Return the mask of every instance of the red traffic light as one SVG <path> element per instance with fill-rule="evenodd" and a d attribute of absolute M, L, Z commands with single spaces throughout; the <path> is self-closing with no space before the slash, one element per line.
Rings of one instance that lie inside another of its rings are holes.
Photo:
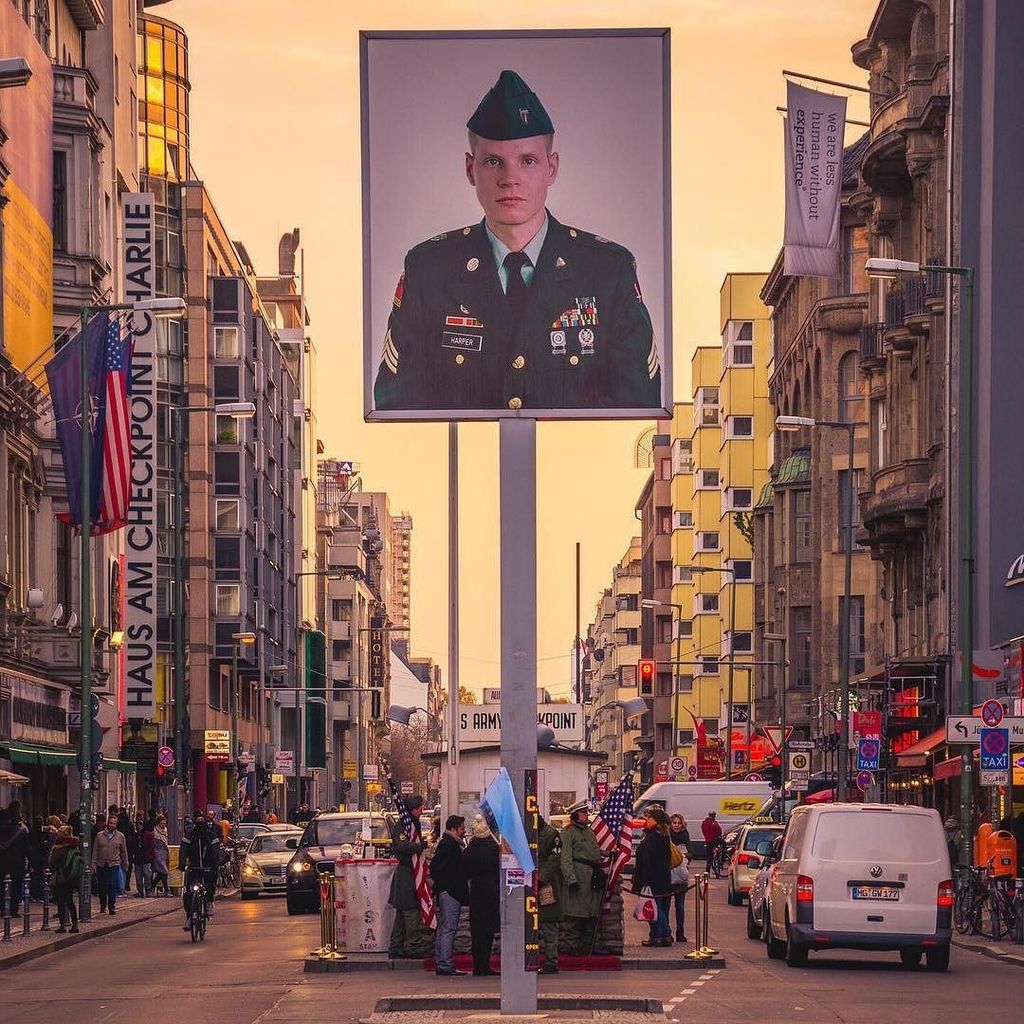
<path fill-rule="evenodd" d="M 656 671 L 656 661 L 653 659 L 640 659 L 637 664 L 637 669 L 638 687 L 640 696 L 650 697 L 654 697 L 654 682 Z"/>

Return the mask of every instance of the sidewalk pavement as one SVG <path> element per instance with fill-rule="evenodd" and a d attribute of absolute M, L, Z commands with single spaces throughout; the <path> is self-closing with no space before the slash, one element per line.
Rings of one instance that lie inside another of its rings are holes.
<path fill-rule="evenodd" d="M 1024 967 L 1024 945 L 1019 945 L 1003 941 L 997 942 L 984 936 L 974 935 L 959 935 L 955 934 L 952 939 L 953 945 L 1015 966 Z"/>
<path fill-rule="evenodd" d="M 21 917 L 11 919 L 11 942 L 0 941 L 0 970 L 7 969 L 86 940 L 113 932 L 151 918 L 181 909 L 180 896 L 140 898 L 130 895 L 117 900 L 115 915 L 100 914 L 98 900 L 92 900 L 92 916 L 89 922 L 80 922 L 80 932 L 76 934 L 56 934 L 59 924 L 55 905 L 51 905 L 49 929 L 42 931 L 42 903 L 31 903 L 30 932 L 28 936 L 23 935 L 23 921 Z M 0 939 L 2 939 L 2 921 L 0 921 Z"/>

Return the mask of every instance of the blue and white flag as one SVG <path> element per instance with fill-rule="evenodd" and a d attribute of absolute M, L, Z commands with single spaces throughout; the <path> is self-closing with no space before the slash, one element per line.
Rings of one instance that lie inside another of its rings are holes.
<path fill-rule="evenodd" d="M 487 788 L 479 808 L 492 830 L 500 834 L 515 857 L 521 870 L 528 874 L 534 871 L 535 865 L 527 838 L 520 810 L 517 804 L 510 776 L 503 766 Z"/>

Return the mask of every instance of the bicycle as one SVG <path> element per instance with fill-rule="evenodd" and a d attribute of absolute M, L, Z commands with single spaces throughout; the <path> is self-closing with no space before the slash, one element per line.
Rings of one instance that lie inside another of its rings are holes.
<path fill-rule="evenodd" d="M 953 922 L 954 927 L 959 934 L 973 934 L 982 932 L 982 914 L 988 900 L 989 892 L 987 869 L 971 866 L 963 866 L 955 869 L 956 886 L 954 895 Z"/>
<path fill-rule="evenodd" d="M 203 882 L 197 882 L 192 885 L 191 913 L 190 917 L 191 927 L 191 939 L 193 943 L 205 940 L 207 925 L 209 918 L 208 914 L 209 910 L 207 899 L 207 891 Z"/>
<path fill-rule="evenodd" d="M 240 887 L 240 868 L 242 856 L 239 850 L 232 847 L 228 851 L 228 856 L 218 868 L 217 887 L 224 889 L 232 889 Z"/>
<path fill-rule="evenodd" d="M 710 866 L 711 871 L 716 879 L 722 878 L 728 871 L 730 856 L 724 842 L 720 840 L 716 842 L 712 852 Z"/>
<path fill-rule="evenodd" d="M 1021 911 L 1024 907 L 1020 898 L 1016 879 L 1008 876 L 999 876 L 990 880 L 987 904 L 989 925 L 988 934 L 996 941 L 1008 935 L 1016 942 L 1021 922 Z"/>

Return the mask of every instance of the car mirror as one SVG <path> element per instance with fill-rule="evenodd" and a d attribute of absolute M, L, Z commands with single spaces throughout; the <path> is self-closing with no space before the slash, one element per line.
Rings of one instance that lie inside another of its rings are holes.
<path fill-rule="evenodd" d="M 756 857 L 751 857 L 747 865 L 752 869 L 758 869 L 762 866 L 762 862 Z"/>
<path fill-rule="evenodd" d="M 772 851 L 772 842 L 765 840 L 760 842 L 756 845 L 755 852 L 762 858 L 770 856 Z"/>
<path fill-rule="evenodd" d="M 298 840 L 296 837 L 292 837 L 285 840 L 285 845 L 288 849 L 292 850 L 296 850 L 298 846 Z"/>

